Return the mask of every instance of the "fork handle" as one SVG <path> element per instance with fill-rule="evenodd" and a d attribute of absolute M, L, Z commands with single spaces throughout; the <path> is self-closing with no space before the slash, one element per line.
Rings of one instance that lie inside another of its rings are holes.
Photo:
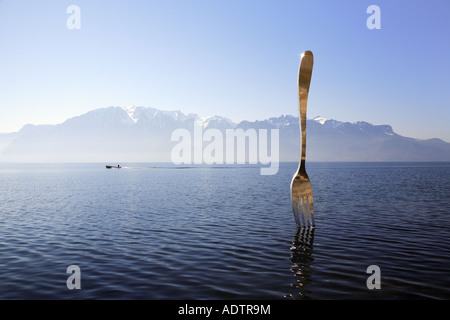
<path fill-rule="evenodd" d="M 305 172 L 306 142 L 306 119 L 307 103 L 312 72 L 313 66 L 313 55 L 311 51 L 307 51 L 302 54 L 299 72 L 298 86 L 299 102 L 300 123 L 301 127 L 301 137 L 302 141 L 300 170 Z"/>

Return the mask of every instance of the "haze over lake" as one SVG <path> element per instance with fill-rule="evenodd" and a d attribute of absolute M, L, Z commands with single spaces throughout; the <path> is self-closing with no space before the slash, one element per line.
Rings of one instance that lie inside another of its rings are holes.
<path fill-rule="evenodd" d="M 194 126 L 201 126 L 204 132 L 210 129 L 219 130 L 224 138 L 227 130 L 255 131 L 259 135 L 260 130 L 279 130 L 279 161 L 295 161 L 299 159 L 300 132 L 298 116 L 282 115 L 256 121 L 235 121 L 219 115 L 202 117 L 195 114 L 185 114 L 180 111 L 166 111 L 148 107 L 136 106 L 112 107 L 96 109 L 69 119 L 57 125 L 26 125 L 17 133 L 0 134 L 0 162 L 132 162 L 172 162 L 171 152 L 176 144 L 171 137 L 176 130 L 185 129 L 190 131 L 192 138 L 195 134 Z M 374 125 L 365 121 L 358 121 L 353 123 L 316 116 L 307 121 L 308 140 L 307 157 L 308 161 L 450 161 L 450 143 L 437 138 L 424 140 L 401 136 L 388 124 Z M 209 143 L 205 142 L 204 147 Z"/>

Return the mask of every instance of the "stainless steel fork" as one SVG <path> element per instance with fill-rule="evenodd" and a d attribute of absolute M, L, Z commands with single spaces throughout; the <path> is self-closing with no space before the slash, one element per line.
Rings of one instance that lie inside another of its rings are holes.
<path fill-rule="evenodd" d="M 313 66 L 313 55 L 311 51 L 307 51 L 302 54 L 299 72 L 298 86 L 301 135 L 302 144 L 301 145 L 301 156 L 298 171 L 293 177 L 291 184 L 291 197 L 294 216 L 296 223 L 299 228 L 314 228 L 315 224 L 314 219 L 313 197 L 311 183 L 306 171 L 305 165 L 306 145 L 306 118 L 307 102 Z"/>

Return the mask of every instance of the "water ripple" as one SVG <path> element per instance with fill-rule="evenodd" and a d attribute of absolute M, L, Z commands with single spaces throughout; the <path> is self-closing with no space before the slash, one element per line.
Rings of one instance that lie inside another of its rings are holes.
<path fill-rule="evenodd" d="M 289 199 L 289 183 L 297 164 L 282 164 L 276 176 L 260 176 L 257 168 L 250 167 L 183 170 L 170 170 L 156 166 L 152 169 L 109 171 L 98 165 L 78 165 L 70 168 L 60 165 L 6 166 L 0 169 L 0 299 L 282 299 L 286 297 L 296 299 L 450 299 L 450 223 L 449 218 L 450 164 L 309 164 L 308 172 L 313 183 L 317 228 L 313 231 L 296 232 Z M 68 290 L 66 268 L 74 263 L 82 269 L 82 290 Z M 381 270 L 381 290 L 367 290 L 368 265 L 378 265 Z"/>

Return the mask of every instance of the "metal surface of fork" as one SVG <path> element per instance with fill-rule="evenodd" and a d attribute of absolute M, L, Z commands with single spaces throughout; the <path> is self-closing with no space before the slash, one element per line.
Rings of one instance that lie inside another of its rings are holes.
<path fill-rule="evenodd" d="M 294 216 L 296 223 L 299 228 L 312 228 L 315 226 L 314 217 L 313 197 L 311 183 L 306 171 L 305 165 L 306 151 L 306 113 L 308 96 L 310 84 L 313 65 L 313 55 L 311 51 L 307 51 L 302 54 L 300 65 L 298 84 L 300 122 L 301 132 L 301 156 L 298 171 L 293 177 L 291 184 L 291 197 Z"/>

